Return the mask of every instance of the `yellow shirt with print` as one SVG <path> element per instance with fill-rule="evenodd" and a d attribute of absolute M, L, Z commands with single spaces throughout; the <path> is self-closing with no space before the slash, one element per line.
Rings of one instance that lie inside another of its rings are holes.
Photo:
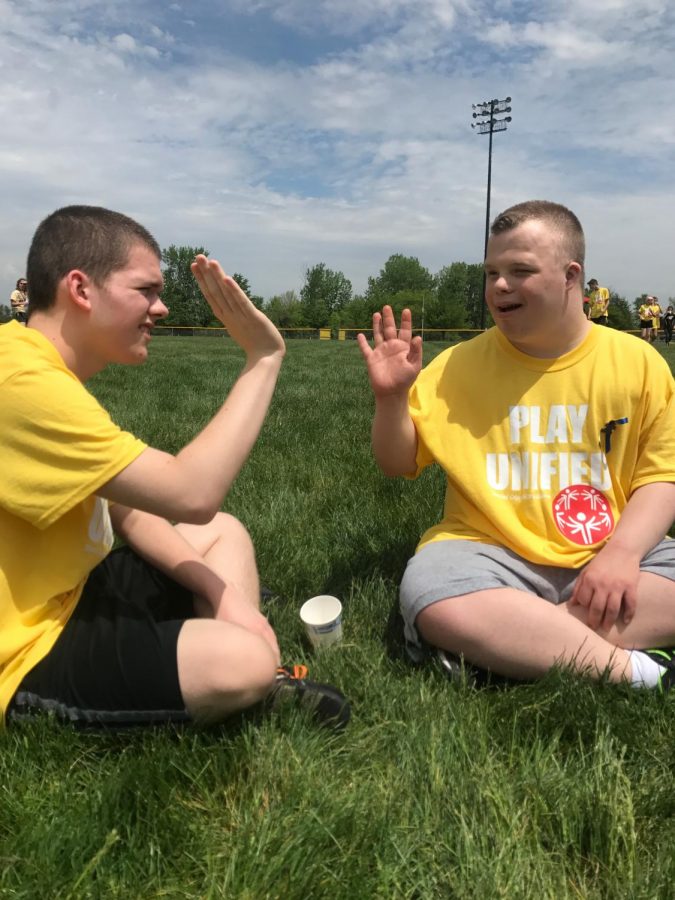
<path fill-rule="evenodd" d="M 599 287 L 589 293 L 589 316 L 592 319 L 607 315 L 610 299 L 609 289 L 603 287 Z"/>
<path fill-rule="evenodd" d="M 106 501 L 95 496 L 96 490 L 135 459 L 147 445 L 120 429 L 65 364 L 51 343 L 41 333 L 13 322 L 0 327 L 0 433 L 2 445 L 2 479 L 0 483 L 0 716 L 5 710 L 22 679 L 51 649 L 76 605 L 89 572 L 109 553 L 113 541 Z"/>
<path fill-rule="evenodd" d="M 652 329 L 658 330 L 660 326 L 660 320 L 662 313 L 661 306 L 657 303 L 652 303 L 650 307 L 650 315 L 652 318 Z"/>
<path fill-rule="evenodd" d="M 28 305 L 28 297 L 27 293 L 16 289 L 11 293 L 10 298 L 11 307 L 12 311 L 16 311 L 25 312 Z"/>
<path fill-rule="evenodd" d="M 609 503 L 615 524 L 634 490 L 650 482 L 675 482 L 675 386 L 668 365 L 651 347 L 633 336 L 610 329 L 591 329 L 580 346 L 556 360 L 537 359 L 517 351 L 495 327 L 486 333 L 443 352 L 423 370 L 410 391 L 409 408 L 418 436 L 417 473 L 435 461 L 446 471 L 447 483 L 443 519 L 424 533 L 417 550 L 435 540 L 466 539 L 505 547 L 533 563 L 576 569 L 591 560 L 604 541 L 591 545 L 578 544 L 559 530 L 552 502 L 568 485 L 589 485 L 601 492 Z M 608 453 L 605 448 L 608 422 L 614 422 Z"/>

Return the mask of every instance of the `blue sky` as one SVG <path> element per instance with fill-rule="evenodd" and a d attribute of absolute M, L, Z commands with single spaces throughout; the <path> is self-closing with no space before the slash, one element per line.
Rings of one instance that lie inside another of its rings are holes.
<path fill-rule="evenodd" d="M 666 298 L 675 295 L 673 266 L 675 126 L 670 104 L 675 73 L 675 11 L 668 0 L 414 0 L 198 0 L 169 3 L 150 0 L 0 0 L 0 117 L 4 127 L 0 147 L 0 287 L 7 297 L 23 270 L 28 244 L 38 222 L 53 209 L 72 202 L 105 205 L 137 217 L 163 245 L 205 245 L 227 270 L 246 274 L 254 291 L 266 297 L 302 286 L 305 269 L 319 261 L 344 272 L 359 292 L 393 252 L 412 254 L 433 272 L 455 260 L 480 261 L 483 247 L 488 139 L 471 132 L 471 103 L 512 95 L 513 123 L 494 139 L 492 212 L 527 198 L 550 198 L 570 206 L 580 217 L 587 234 L 587 273 L 631 299 L 644 291 Z"/>

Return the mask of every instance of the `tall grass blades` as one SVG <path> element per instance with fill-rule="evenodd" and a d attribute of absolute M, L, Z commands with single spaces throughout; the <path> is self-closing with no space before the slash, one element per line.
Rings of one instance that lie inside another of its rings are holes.
<path fill-rule="evenodd" d="M 373 405 L 360 355 L 353 342 L 292 342 L 261 437 L 224 506 L 247 525 L 255 540 L 262 580 L 280 596 L 268 609 L 287 662 L 308 662 L 312 677 L 337 683 L 353 700 L 353 721 L 343 736 L 317 730 L 300 712 L 286 710 L 270 719 L 255 711 L 215 729 L 113 734 L 74 733 L 47 720 L 13 728 L 0 735 L 0 897 L 15 898 L 304 898 L 553 898 L 671 898 L 675 881 L 675 698 L 588 682 L 558 669 L 538 683 L 483 689 L 448 682 L 433 664 L 413 669 L 404 657 L 396 608 L 398 581 L 420 535 L 442 513 L 442 473 L 428 470 L 417 482 L 384 479 L 373 463 L 368 444 Z M 151 444 L 176 453 L 214 414 L 243 365 L 242 353 L 224 338 L 163 337 L 153 342 L 150 361 L 142 368 L 113 368 L 90 385 L 115 419 Z M 303 637 L 297 609 L 307 596 L 325 592 L 340 595 L 344 606 L 344 643 L 312 655 Z M 443 348 L 425 345 L 426 362 Z"/>

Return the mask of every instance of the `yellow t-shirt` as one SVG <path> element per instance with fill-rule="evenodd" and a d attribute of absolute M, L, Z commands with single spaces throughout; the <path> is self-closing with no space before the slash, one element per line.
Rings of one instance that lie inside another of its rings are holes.
<path fill-rule="evenodd" d="M 112 532 L 106 501 L 95 496 L 96 490 L 135 459 L 147 445 L 114 424 L 107 413 L 66 366 L 58 352 L 41 333 L 13 322 L 0 326 L 0 452 L 2 475 L 0 482 L 0 717 L 24 676 L 49 652 L 77 603 L 87 576 L 112 548 Z"/>
<path fill-rule="evenodd" d="M 652 325 L 653 329 L 659 329 L 660 325 L 660 319 L 662 312 L 660 305 L 657 303 L 653 303 L 650 307 L 650 314 L 652 317 Z"/>
<path fill-rule="evenodd" d="M 28 304 L 28 294 L 17 289 L 11 293 L 10 298 L 11 307 L 13 311 L 25 311 Z"/>
<path fill-rule="evenodd" d="M 590 318 L 597 318 L 608 314 L 608 310 L 610 297 L 608 288 L 603 287 L 599 287 L 592 291 L 589 295 L 590 313 L 589 311 Z"/>
<path fill-rule="evenodd" d="M 443 520 L 423 534 L 418 550 L 431 541 L 465 539 L 503 546 L 534 563 L 575 568 L 586 564 L 607 540 L 633 491 L 647 483 L 675 481 L 675 386 L 669 369 L 662 357 L 640 339 L 611 329 L 592 329 L 580 346 L 557 360 L 537 359 L 517 351 L 496 328 L 442 353 L 421 372 L 410 393 L 409 406 L 418 436 L 417 471 L 436 461 L 448 475 Z M 607 428 L 610 422 L 609 447 L 606 451 Z"/>
<path fill-rule="evenodd" d="M 641 322 L 646 322 L 652 318 L 652 309 L 651 304 L 647 304 L 645 303 L 640 306 L 638 311 L 638 315 Z"/>

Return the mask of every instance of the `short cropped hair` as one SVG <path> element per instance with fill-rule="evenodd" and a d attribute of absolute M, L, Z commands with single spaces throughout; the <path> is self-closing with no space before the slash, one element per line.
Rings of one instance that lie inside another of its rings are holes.
<path fill-rule="evenodd" d="M 496 235 L 513 229 L 530 220 L 542 221 L 554 227 L 560 234 L 564 255 L 570 260 L 577 262 L 582 267 L 582 276 L 585 262 L 585 239 L 583 229 L 577 216 L 567 208 L 554 202 L 541 200 L 531 200 L 512 206 L 498 215 L 493 222 L 491 228 L 491 234 Z"/>
<path fill-rule="evenodd" d="M 30 313 L 50 308 L 55 303 L 58 284 L 68 272 L 78 268 L 92 279 L 95 284 L 102 285 L 112 273 L 126 266 L 132 246 L 141 242 L 160 258 L 161 251 L 154 237 L 141 225 L 125 215 L 100 207 L 79 205 L 61 208 L 44 219 L 37 228 L 29 250 L 27 262 L 27 280 L 31 287 Z"/>

